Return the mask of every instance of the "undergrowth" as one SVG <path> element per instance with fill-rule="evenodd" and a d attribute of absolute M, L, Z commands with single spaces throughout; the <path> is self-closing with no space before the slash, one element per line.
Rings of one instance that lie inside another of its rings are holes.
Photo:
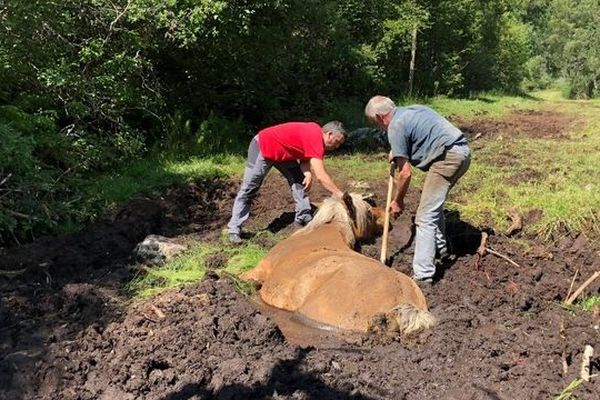
<path fill-rule="evenodd" d="M 561 113 L 572 115 L 584 122 L 571 132 L 567 132 L 568 140 L 517 138 L 504 139 L 484 138 L 472 142 L 472 163 L 470 169 L 451 192 L 446 206 L 449 210 L 458 212 L 463 220 L 477 227 L 504 230 L 510 223 L 505 212 L 513 207 L 523 215 L 533 213 L 539 215 L 524 227 L 524 231 L 550 240 L 558 230 L 582 232 L 592 240 L 600 239 L 600 160 L 597 156 L 600 146 L 600 116 L 597 112 L 600 100 L 581 101 L 565 100 L 554 90 L 534 93 L 531 97 L 512 97 L 484 94 L 475 98 L 459 100 L 440 97 L 421 100 L 446 116 L 459 115 L 466 118 L 484 115 L 488 118 L 505 118 L 515 109 L 560 109 Z M 187 121 L 181 120 L 162 148 L 154 148 L 142 158 L 108 168 L 99 173 L 82 175 L 75 172 L 79 166 L 75 165 L 64 174 L 50 165 L 37 172 L 32 169 L 32 157 L 42 153 L 34 149 L 44 144 L 29 142 L 15 131 L 33 132 L 35 127 L 50 132 L 55 128 L 45 119 L 38 118 L 28 125 L 15 125 L 14 121 L 24 121 L 26 116 L 11 116 L 11 124 L 3 127 L 4 136 L 15 139 L 5 146 L 4 160 L 22 169 L 18 176 L 7 168 L 0 172 L 0 226 L 1 241 L 31 240 L 42 234 L 71 232 L 136 195 L 161 191 L 170 186 L 185 184 L 198 179 L 241 176 L 245 163 L 243 151 L 252 133 L 241 121 L 228 122 L 213 116 L 193 130 Z M 331 171 L 342 176 L 342 185 L 351 189 L 351 181 L 371 182 L 387 180 L 388 167 L 384 151 L 369 152 L 353 149 L 352 153 L 327 156 L 326 164 Z M 348 121 L 348 126 L 354 128 L 364 123 L 362 104 L 356 99 L 329 106 L 329 116 Z M 43 156 L 48 160 L 69 160 L 73 149 L 63 150 L 58 148 Z M 420 188 L 425 175 L 414 168 L 412 188 Z M 235 130 L 235 141 L 218 139 L 223 130 Z M 420 101 L 413 99 L 399 99 L 401 105 Z M 523 171 L 528 171 L 526 179 L 521 178 Z M 12 193 L 24 193 L 21 199 Z"/>
<path fill-rule="evenodd" d="M 138 266 L 138 273 L 128 285 L 128 289 L 134 297 L 145 298 L 155 295 L 163 291 L 199 281 L 203 278 L 208 271 L 212 271 L 218 274 L 226 274 L 233 278 L 239 288 L 245 291 L 249 291 L 249 286 L 237 279 L 240 274 L 256 266 L 266 253 L 265 249 L 255 244 L 251 243 L 235 247 L 197 242 L 190 242 L 186 251 L 163 265 L 154 267 Z"/>

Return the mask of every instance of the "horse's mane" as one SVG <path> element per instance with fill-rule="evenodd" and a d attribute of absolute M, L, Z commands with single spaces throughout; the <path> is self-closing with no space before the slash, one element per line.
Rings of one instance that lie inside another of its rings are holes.
<path fill-rule="evenodd" d="M 312 220 L 307 226 L 297 232 L 297 234 L 309 232 L 320 226 L 331 223 L 337 223 L 341 227 L 343 235 L 347 244 L 352 248 L 357 240 L 366 238 L 369 234 L 370 205 L 358 194 L 350 194 L 355 211 L 356 220 L 352 221 L 347 209 L 342 200 L 332 197 L 325 200 Z"/>

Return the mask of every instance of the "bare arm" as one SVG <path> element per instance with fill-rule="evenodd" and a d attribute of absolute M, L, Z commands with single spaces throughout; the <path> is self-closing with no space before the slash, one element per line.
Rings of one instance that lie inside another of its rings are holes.
<path fill-rule="evenodd" d="M 411 177 L 411 167 L 406 158 L 398 157 L 395 159 L 396 165 L 399 171 L 397 175 L 396 186 L 396 191 L 390 208 L 394 214 L 398 214 L 402 212 L 404 208 L 404 198 L 407 192 L 410 183 Z"/>
<path fill-rule="evenodd" d="M 312 186 L 312 175 L 310 167 L 310 162 L 307 160 L 302 160 L 304 161 L 300 161 L 300 168 L 304 176 L 303 182 L 304 189 L 306 192 L 310 191 L 310 190 Z"/>
<path fill-rule="evenodd" d="M 335 196 L 341 198 L 343 195 L 343 193 L 333 181 L 328 174 L 325 169 L 324 165 L 323 160 L 315 158 L 310 158 L 310 165 L 316 177 L 321 184 L 329 191 Z"/>
<path fill-rule="evenodd" d="M 302 172 L 302 173 L 306 175 L 307 171 L 309 174 L 311 171 L 311 167 L 310 160 L 303 160 L 301 161 L 300 162 L 300 168 Z"/>

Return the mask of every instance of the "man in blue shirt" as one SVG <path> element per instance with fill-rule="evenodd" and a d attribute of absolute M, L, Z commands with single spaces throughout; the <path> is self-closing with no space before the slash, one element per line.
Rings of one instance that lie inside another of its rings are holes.
<path fill-rule="evenodd" d="M 415 219 L 416 228 L 415 249 L 413 264 L 413 278 L 418 281 L 432 283 L 435 272 L 435 263 L 436 253 L 441 259 L 449 255 L 445 233 L 445 226 L 443 208 L 449 191 L 470 166 L 470 151 L 466 140 L 461 131 L 432 109 L 421 105 L 413 105 L 397 108 L 392 100 L 383 96 L 374 96 L 368 103 L 365 109 L 366 117 L 381 129 L 386 130 L 391 148 L 390 161 L 394 161 L 398 170 L 395 195 L 389 209 L 395 217 L 404 211 L 404 200 L 411 178 L 411 164 L 427 173 L 423 186 L 421 198 Z"/>

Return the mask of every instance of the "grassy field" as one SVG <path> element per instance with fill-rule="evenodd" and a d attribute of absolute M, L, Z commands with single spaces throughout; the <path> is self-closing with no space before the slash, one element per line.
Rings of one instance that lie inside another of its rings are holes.
<path fill-rule="evenodd" d="M 447 207 L 459 211 L 463 219 L 477 227 L 490 227 L 501 230 L 507 228 L 510 223 L 506 216 L 507 209 L 515 208 L 523 214 L 536 209 L 542 211 L 541 218 L 535 224 L 525 227 L 526 231 L 539 235 L 546 240 L 562 226 L 568 229 L 582 232 L 595 240 L 600 237 L 600 159 L 600 100 L 586 101 L 563 100 L 558 91 L 535 92 L 528 98 L 484 96 L 474 100 L 460 100 L 444 98 L 435 98 L 428 102 L 430 106 L 447 116 L 457 116 L 468 119 L 473 117 L 491 119 L 511 118 L 507 115 L 514 111 L 542 109 L 575 117 L 583 123 L 577 124 L 582 128 L 567 133 L 569 140 L 537 139 L 523 137 L 483 140 L 473 145 L 473 160 L 469 171 L 451 193 Z M 368 181 L 385 176 L 388 168 L 382 157 L 356 155 L 333 157 L 327 164 L 341 171 L 353 171 L 347 174 L 348 179 Z M 421 187 L 424 174 L 415 169 L 411 186 Z M 520 172 L 525 170 L 536 179 L 519 181 Z"/>
<path fill-rule="evenodd" d="M 519 138 L 508 140 L 488 140 L 474 152 L 472 167 L 454 194 L 450 206 L 458 209 L 466 220 L 477 226 L 489 224 L 496 228 L 503 229 L 507 227 L 506 210 L 513 207 L 523 213 L 532 210 L 542 210 L 542 217 L 535 225 L 526 227 L 528 231 L 541 235 L 543 239 L 548 239 L 561 225 L 570 230 L 582 232 L 592 239 L 600 238 L 600 186 L 600 158 L 597 153 L 600 149 L 600 101 L 569 101 L 561 99 L 558 92 L 548 91 L 532 94 L 539 100 L 520 104 L 527 109 L 532 107 L 555 111 L 574 116 L 583 123 L 577 124 L 579 129 L 567 133 L 569 140 Z M 519 176 L 519 172 L 526 168 L 536 179 L 522 182 L 511 178 Z M 497 159 L 507 154 L 513 157 L 506 162 L 497 163 Z M 487 220 L 488 216 L 492 217 L 491 221 Z"/>
<path fill-rule="evenodd" d="M 446 208 L 459 211 L 461 219 L 477 227 L 503 230 L 509 226 L 506 211 L 512 207 L 524 214 L 537 210 L 542 212 L 538 221 L 525 227 L 526 232 L 537 235 L 543 240 L 547 240 L 562 227 L 584 233 L 593 241 L 600 238 L 600 132 L 600 101 L 573 101 L 561 99 L 559 91 L 534 92 L 528 97 L 507 97 L 487 95 L 470 100 L 439 98 L 431 99 L 425 102 L 446 116 L 458 116 L 463 119 L 478 118 L 494 119 L 509 118 L 510 113 L 519 110 L 541 109 L 571 115 L 583 121 L 575 131 L 567 132 L 568 140 L 522 138 L 483 139 L 473 144 L 473 161 L 470 169 L 451 194 Z M 94 185 L 102 200 L 108 203 L 117 203 L 139 192 L 158 190 L 166 186 L 196 179 L 229 176 L 240 178 L 245 160 L 240 154 L 204 158 L 145 160 L 116 176 L 107 177 Z M 229 261 L 223 270 L 235 275 L 255 265 L 267 250 L 251 244 L 237 248 L 230 248 L 224 240 L 222 244 L 192 244 L 186 253 L 159 270 L 147 269 L 133 281 L 130 288 L 139 296 L 148 296 L 161 290 L 199 279 L 204 275 L 207 259 L 215 254 L 224 253 Z M 369 181 L 384 178 L 389 170 L 383 154 L 358 154 L 332 156 L 326 160 L 329 169 L 348 180 Z M 415 171 L 412 186 L 418 188 L 422 185 L 423 173 Z M 524 169 L 534 176 L 533 180 L 518 180 L 519 175 Z M 361 116 L 352 115 L 353 121 L 360 121 Z"/>

